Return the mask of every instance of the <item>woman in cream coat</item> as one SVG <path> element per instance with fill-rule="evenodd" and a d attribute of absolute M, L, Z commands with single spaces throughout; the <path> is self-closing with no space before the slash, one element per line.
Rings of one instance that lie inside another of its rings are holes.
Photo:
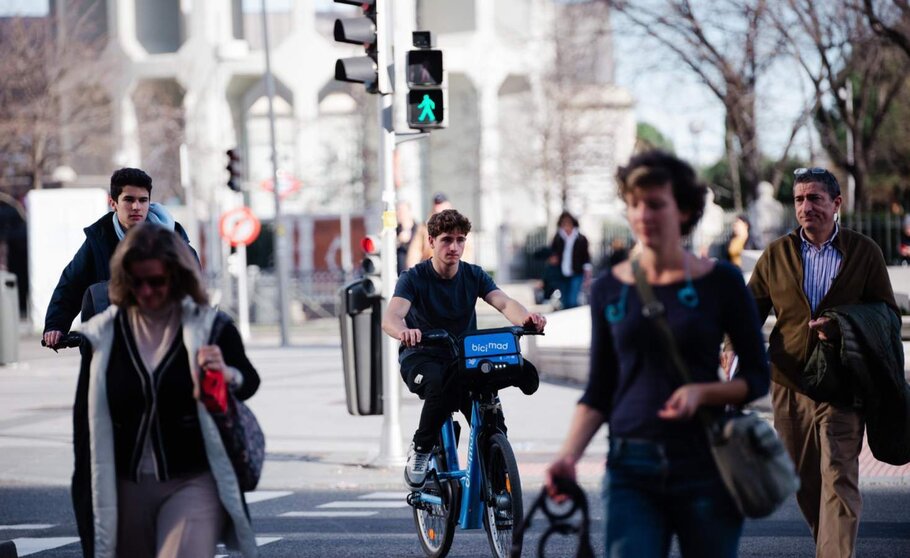
<path fill-rule="evenodd" d="M 220 371 L 238 399 L 248 399 L 258 388 L 260 378 L 245 354 L 239 333 L 227 317 L 209 306 L 199 277 L 198 266 L 184 243 L 168 229 L 146 224 L 132 228 L 113 254 L 109 289 L 112 306 L 83 325 L 83 333 L 90 344 L 87 416 L 75 418 L 89 434 L 90 478 L 74 478 L 73 483 L 91 483 L 91 502 L 75 503 L 85 556 L 174 558 L 212 556 L 221 539 L 247 557 L 257 556 L 255 540 L 237 479 L 216 427 L 200 397 L 201 368 Z M 217 339 L 210 341 L 214 321 L 225 320 Z"/>

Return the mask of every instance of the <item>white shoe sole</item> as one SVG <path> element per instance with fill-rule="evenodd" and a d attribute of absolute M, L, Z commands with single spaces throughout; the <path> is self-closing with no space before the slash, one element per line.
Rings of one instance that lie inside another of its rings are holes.
<path fill-rule="evenodd" d="M 425 485 L 425 478 L 418 484 L 413 483 L 409 477 L 406 470 L 404 476 L 405 483 L 407 487 L 413 490 L 417 490 L 422 489 Z"/>

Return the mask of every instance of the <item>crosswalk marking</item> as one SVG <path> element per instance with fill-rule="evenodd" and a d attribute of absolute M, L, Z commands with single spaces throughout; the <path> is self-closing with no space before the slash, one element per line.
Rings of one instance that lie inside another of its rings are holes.
<path fill-rule="evenodd" d="M 374 511 L 360 511 L 353 510 L 349 511 L 293 511 L 280 514 L 280 517 L 295 517 L 318 518 L 370 517 L 369 516 L 377 515 L 380 512 Z"/>
<path fill-rule="evenodd" d="M 13 524 L 11 525 L 0 525 L 0 530 L 33 530 L 48 529 L 55 526 L 54 524 Z"/>
<path fill-rule="evenodd" d="M 75 537 L 50 537 L 46 538 L 17 538 L 12 541 L 15 545 L 17 550 L 18 556 L 22 557 L 40 552 L 57 548 L 78 542 L 80 540 Z"/>
<path fill-rule="evenodd" d="M 245 493 L 245 497 L 247 504 L 251 504 L 287 496 L 294 493 L 290 491 L 266 491 L 258 491 L 247 493 Z"/>
<path fill-rule="evenodd" d="M 384 492 L 380 491 L 362 495 L 358 497 L 359 499 L 374 500 L 404 500 L 407 496 L 407 492 Z"/>
<path fill-rule="evenodd" d="M 402 500 L 400 501 L 337 501 L 331 502 L 317 506 L 317 508 L 389 508 L 408 507 L 407 501 Z"/>

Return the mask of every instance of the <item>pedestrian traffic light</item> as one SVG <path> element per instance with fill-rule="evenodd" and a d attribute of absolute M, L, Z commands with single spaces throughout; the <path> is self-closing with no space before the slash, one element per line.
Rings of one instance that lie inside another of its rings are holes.
<path fill-rule="evenodd" d="M 232 190 L 236 192 L 241 192 L 241 178 L 240 157 L 236 149 L 227 150 L 228 163 L 226 167 L 229 173 L 229 177 L 226 185 Z"/>
<path fill-rule="evenodd" d="M 361 266 L 366 294 L 370 296 L 382 297 L 382 284 L 381 277 L 382 267 L 380 247 L 380 242 L 378 237 L 373 235 L 368 235 L 361 240 L 361 247 L 364 252 L 364 257 Z"/>
<path fill-rule="evenodd" d="M 382 67 L 378 42 L 380 29 L 377 23 L 377 5 L 381 0 L 334 0 L 335 3 L 360 6 L 363 11 L 363 17 L 343 18 L 336 19 L 334 25 L 334 39 L 338 42 L 364 45 L 366 55 L 362 56 L 337 59 L 335 67 L 335 79 L 341 81 L 363 83 L 369 93 L 380 93 L 384 88 L 380 87 L 380 71 Z"/>
<path fill-rule="evenodd" d="M 432 34 L 428 31 L 415 31 L 413 35 L 413 43 L 417 50 L 408 51 L 406 58 L 406 75 L 409 88 L 407 99 L 407 120 L 409 127 L 416 129 L 437 129 L 446 127 L 445 112 L 446 93 L 445 88 L 445 74 L 443 62 L 443 51 L 432 48 Z"/>

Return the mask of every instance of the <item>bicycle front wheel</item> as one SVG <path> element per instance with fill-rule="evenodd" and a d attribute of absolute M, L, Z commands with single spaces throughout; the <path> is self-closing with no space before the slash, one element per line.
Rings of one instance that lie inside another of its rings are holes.
<path fill-rule="evenodd" d="M 514 527 L 523 518 L 523 508 L 521 484 L 517 463 L 512 449 L 505 435 L 497 432 L 487 441 L 483 455 L 484 473 L 484 493 L 485 505 L 484 522 L 493 555 L 497 558 L 509 558 L 513 542 Z"/>
<path fill-rule="evenodd" d="M 447 555 L 452 544 L 457 521 L 458 507 L 458 500 L 460 492 L 458 482 L 453 480 L 438 481 L 432 476 L 428 476 L 425 486 L 420 492 L 427 495 L 440 498 L 442 503 L 438 505 L 422 504 L 413 507 L 414 522 L 423 551 L 429 558 L 441 558 Z M 430 469 L 434 469 L 438 472 L 443 472 L 448 470 L 443 451 L 440 444 L 434 449 Z"/>

